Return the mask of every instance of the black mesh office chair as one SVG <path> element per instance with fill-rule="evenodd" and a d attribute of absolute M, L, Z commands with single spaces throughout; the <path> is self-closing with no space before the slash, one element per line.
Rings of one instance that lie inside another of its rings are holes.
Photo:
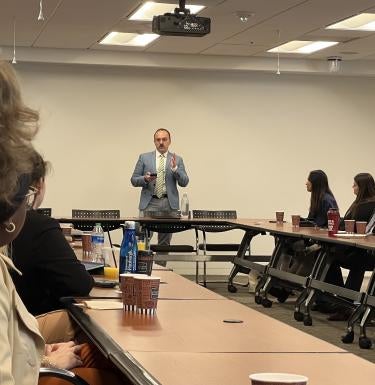
<path fill-rule="evenodd" d="M 51 217 L 52 213 L 52 209 L 50 208 L 39 208 L 35 210 L 40 214 Z"/>
<path fill-rule="evenodd" d="M 207 252 L 212 252 L 233 253 L 229 255 L 227 254 L 217 255 L 213 256 L 212 261 L 232 262 L 237 252 L 240 246 L 238 243 L 207 243 L 207 233 L 217 233 L 229 231 L 235 229 L 235 225 L 213 224 L 201 225 L 195 226 L 198 238 L 198 233 L 202 232 L 203 242 L 197 245 L 198 250 L 202 250 L 204 255 L 207 255 Z M 192 215 L 194 219 L 198 218 L 213 219 L 237 219 L 237 214 L 235 210 L 193 210 Z M 203 263 L 203 285 L 206 286 L 207 282 L 207 271 L 206 260 Z"/>
<path fill-rule="evenodd" d="M 193 256 L 198 254 L 196 247 L 189 244 L 159 245 L 151 243 L 150 248 L 154 253 L 162 253 L 156 256 L 156 259 L 163 260 L 163 259 L 171 261 L 196 261 L 196 280 L 198 283 L 198 263 Z M 183 223 L 184 222 L 179 223 L 147 222 L 148 223 L 143 223 L 142 228 L 145 233 L 146 240 L 149 240 L 151 236 L 152 232 L 165 233 L 177 233 L 193 229 L 191 224 Z M 174 216 L 173 213 L 167 213 L 151 211 L 145 211 L 143 216 L 153 218 L 170 218 Z M 164 253 L 173 253 L 173 256 L 161 255 Z M 197 239 L 195 239 L 195 243 L 197 244 Z"/>
<path fill-rule="evenodd" d="M 96 221 L 100 221 L 103 231 L 107 232 L 108 237 L 111 248 L 113 248 L 113 245 L 110 233 L 110 231 L 115 230 L 121 228 L 121 221 L 112 221 L 109 219 L 120 219 L 120 210 L 90 210 L 76 209 L 72 209 L 72 218 L 77 219 L 85 219 L 81 222 L 75 220 L 75 228 L 84 231 L 91 231 Z M 112 249 L 112 253 L 115 266 L 117 266 L 117 264 L 113 250 Z M 93 219 L 93 221 L 85 221 L 88 219 Z"/>

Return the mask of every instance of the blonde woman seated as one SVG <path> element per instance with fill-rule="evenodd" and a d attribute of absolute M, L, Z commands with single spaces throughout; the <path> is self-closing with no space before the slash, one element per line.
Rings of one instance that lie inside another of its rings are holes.
<path fill-rule="evenodd" d="M 66 369 L 74 369 L 92 385 L 119 384 L 123 383 L 116 375 L 115 371 L 103 357 L 95 360 L 97 356 L 96 350 L 87 345 L 80 345 L 73 341 L 46 345 L 40 333 L 36 319 L 28 312 L 17 293 L 11 277 L 8 270 L 16 269 L 11 260 L 0 252 L 0 363 L 0 377 L 1 385 L 34 385 L 38 383 L 40 365 L 53 366 Z M 23 225 L 25 219 L 27 203 L 34 193 L 29 187 L 31 181 L 28 174 L 31 170 L 30 162 L 32 150 L 29 144 L 37 129 L 38 114 L 25 106 L 22 102 L 15 75 L 10 65 L 4 62 L 0 62 L 0 219 L 0 248 L 10 243 L 17 236 Z M 43 384 L 64 384 L 59 380 L 49 379 Z"/>

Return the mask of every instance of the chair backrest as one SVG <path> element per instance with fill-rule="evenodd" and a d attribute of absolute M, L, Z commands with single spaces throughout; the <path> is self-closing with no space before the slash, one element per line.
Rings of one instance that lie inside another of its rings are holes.
<path fill-rule="evenodd" d="M 181 218 L 181 213 L 179 210 L 165 211 L 161 210 L 157 211 L 154 210 L 150 211 L 147 210 L 143 211 L 143 217 L 158 218 Z"/>
<path fill-rule="evenodd" d="M 88 219 L 86 218 L 105 219 L 109 218 L 111 219 L 116 218 L 120 218 L 120 210 L 88 210 L 76 209 L 72 209 L 72 218 L 83 218 Z"/>
<path fill-rule="evenodd" d="M 375 211 L 374 209 L 372 216 L 370 218 L 366 227 L 366 234 L 368 234 L 375 233 Z"/>
<path fill-rule="evenodd" d="M 145 229 L 149 232 L 170 233 L 175 233 L 184 231 L 188 230 L 192 228 L 192 224 L 180 223 L 157 223 L 150 222 L 146 223 L 141 224 L 144 230 Z"/>
<path fill-rule="evenodd" d="M 153 231 L 161 233 L 175 233 L 184 231 L 192 228 L 191 224 L 181 223 L 165 223 L 146 222 L 142 224 L 142 228 L 149 232 L 153 232 Z M 179 210 L 173 210 L 171 211 L 143 211 L 143 217 L 147 218 L 164 219 L 174 218 L 178 219 L 182 216 Z"/>
<path fill-rule="evenodd" d="M 236 210 L 193 210 L 193 218 L 199 218 L 218 219 L 237 219 L 237 214 Z"/>
<path fill-rule="evenodd" d="M 237 214 L 236 210 L 192 210 L 192 218 L 211 219 L 237 219 Z M 198 229 L 207 232 L 220 232 L 232 230 L 235 226 L 234 225 L 216 224 L 212 224 L 208 225 L 202 225 L 194 226 Z"/>
<path fill-rule="evenodd" d="M 77 229 L 85 231 L 91 231 L 94 225 L 94 222 L 101 222 L 102 227 L 104 231 L 108 232 L 108 231 L 117 229 L 121 227 L 120 221 L 110 222 L 111 219 L 120 219 L 120 210 L 92 210 L 72 209 L 72 218 L 76 219 L 73 226 Z M 85 221 L 79 222 L 77 219 L 93 219 L 93 221 Z M 110 221 L 106 221 L 107 218 Z"/>
<path fill-rule="evenodd" d="M 35 210 L 40 214 L 51 217 L 52 213 L 52 209 L 50 208 L 39 208 Z"/>

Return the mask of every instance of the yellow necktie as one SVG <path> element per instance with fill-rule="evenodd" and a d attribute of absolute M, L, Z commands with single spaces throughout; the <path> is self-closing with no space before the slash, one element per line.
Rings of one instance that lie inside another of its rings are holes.
<path fill-rule="evenodd" d="M 160 155 L 158 168 L 157 171 L 157 176 L 155 188 L 155 195 L 159 198 L 161 198 L 163 194 L 165 177 L 165 159 L 164 155 Z"/>

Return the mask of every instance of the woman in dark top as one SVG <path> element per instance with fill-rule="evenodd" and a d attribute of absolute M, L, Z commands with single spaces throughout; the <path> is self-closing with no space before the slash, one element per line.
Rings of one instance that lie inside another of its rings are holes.
<path fill-rule="evenodd" d="M 319 227 L 327 227 L 327 213 L 330 208 L 338 208 L 336 201 L 332 192 L 329 187 L 328 178 L 324 171 L 320 170 L 314 170 L 309 173 L 306 183 L 306 190 L 311 193 L 309 213 L 307 219 Z M 315 244 L 308 244 L 301 240 L 297 241 L 293 238 L 288 238 L 284 249 L 279 259 L 278 268 L 289 272 L 295 274 L 306 276 L 310 273 L 315 261 L 315 257 L 320 247 Z M 289 296 L 290 291 L 286 289 L 271 288 L 272 289 L 268 292 L 276 297 L 282 302 Z M 334 271 L 329 274 L 336 274 L 330 278 L 336 281 L 342 280 L 341 275 L 336 275 L 338 271 Z"/>
<path fill-rule="evenodd" d="M 84 296 L 88 295 L 93 286 L 94 280 L 87 272 L 64 237 L 58 221 L 50 217 L 40 214 L 35 211 L 43 201 L 45 189 L 45 177 L 47 169 L 47 165 L 39 154 L 35 153 L 33 157 L 33 165 L 32 184 L 37 190 L 32 207 L 27 212 L 24 226 L 20 233 L 10 247 L 11 256 L 16 267 L 22 272 L 22 276 L 16 273 L 12 275 L 18 293 L 29 311 L 35 315 L 61 308 L 59 298 L 66 296 Z"/>
<path fill-rule="evenodd" d="M 354 176 L 353 191 L 356 196 L 356 198 L 345 214 L 344 219 L 353 219 L 357 221 L 364 221 L 368 222 L 374 210 L 375 206 L 375 184 L 374 179 L 371 174 L 367 173 L 361 173 Z"/>
<path fill-rule="evenodd" d="M 306 184 L 307 191 L 311 192 L 310 207 L 308 217 L 307 219 L 315 223 L 319 227 L 327 227 L 327 213 L 330 208 L 338 209 L 338 205 L 332 192 L 329 187 L 328 180 L 327 176 L 324 171 L 320 170 L 315 170 L 310 172 Z"/>
<path fill-rule="evenodd" d="M 374 257 L 368 254 L 366 250 L 344 246 L 336 247 L 335 260 L 329 271 L 340 271 L 340 267 L 349 269 L 349 273 L 344 287 L 355 291 L 359 291 L 361 287 L 365 272 L 374 268 Z M 344 229 L 344 220 L 349 219 L 357 221 L 369 221 L 375 209 L 375 183 L 371 174 L 367 173 L 360 173 L 354 177 L 353 190 L 356 198 L 349 208 L 345 215 L 341 225 Z M 329 320 L 346 320 L 351 313 L 342 308 L 338 308 L 338 312 L 329 317 Z M 338 284 L 328 279 L 325 280 L 328 282 Z"/>
<path fill-rule="evenodd" d="M 327 213 L 330 208 L 338 209 L 338 206 L 329 185 L 327 176 L 325 172 L 321 170 L 314 170 L 310 172 L 306 182 L 306 190 L 311 193 L 309 213 L 307 219 L 319 227 L 327 227 Z M 289 271 L 289 272 L 301 275 L 305 275 L 309 274 L 313 266 L 315 260 L 314 256 L 319 249 L 318 245 L 312 244 L 306 244 L 302 241 L 298 241 L 293 244 L 294 256 Z"/>

